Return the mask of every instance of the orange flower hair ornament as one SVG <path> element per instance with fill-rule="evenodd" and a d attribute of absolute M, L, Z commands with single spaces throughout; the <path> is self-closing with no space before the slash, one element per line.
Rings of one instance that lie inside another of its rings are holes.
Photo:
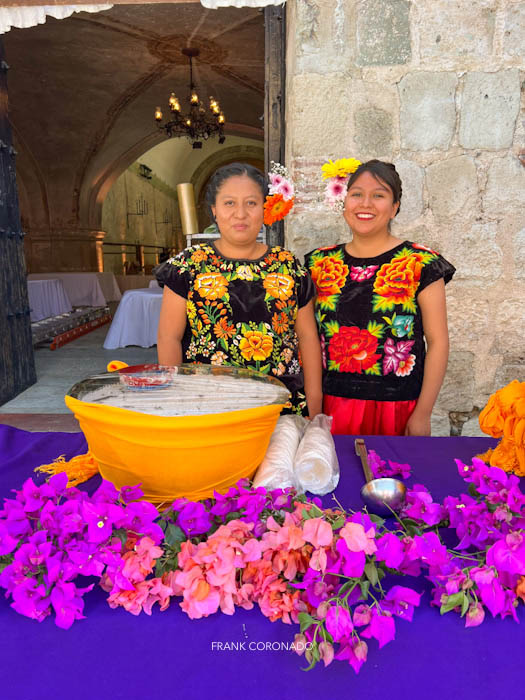
<path fill-rule="evenodd" d="M 513 472 L 519 476 L 525 476 L 525 383 L 514 380 L 507 385 L 493 394 L 479 416 L 480 427 L 484 432 L 493 437 L 501 439 L 495 449 L 490 449 L 479 457 L 492 466 L 498 467 L 508 472 Z"/>
<path fill-rule="evenodd" d="M 286 168 L 278 163 L 272 161 L 269 176 L 269 193 L 266 198 L 264 206 L 264 224 L 270 226 L 277 221 L 281 220 L 289 213 L 293 206 L 294 202 L 294 188 Z"/>

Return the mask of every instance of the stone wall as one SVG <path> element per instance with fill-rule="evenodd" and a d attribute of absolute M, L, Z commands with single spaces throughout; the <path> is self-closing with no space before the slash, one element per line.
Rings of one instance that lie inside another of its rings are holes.
<path fill-rule="evenodd" d="M 511 0 L 287 0 L 287 84 L 286 119 L 287 162 L 303 192 L 286 224 L 286 244 L 299 255 L 314 247 L 348 240 L 350 234 L 340 214 L 327 210 L 320 201 L 320 166 L 329 158 L 356 157 L 363 161 L 374 157 L 393 161 L 401 174 L 404 191 L 401 210 L 393 228 L 394 235 L 435 247 L 457 267 L 457 273 L 447 292 L 451 348 L 448 372 L 433 415 L 433 434 L 481 435 L 476 417 L 491 393 L 514 378 L 525 381 L 525 140 L 524 90 L 525 1 Z"/>

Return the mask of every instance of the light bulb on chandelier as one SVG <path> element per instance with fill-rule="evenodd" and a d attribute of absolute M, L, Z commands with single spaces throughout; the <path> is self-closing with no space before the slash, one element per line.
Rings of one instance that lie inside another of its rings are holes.
<path fill-rule="evenodd" d="M 181 104 L 173 91 L 170 96 L 168 102 L 170 113 L 169 118 L 163 124 L 163 115 L 161 107 L 156 107 L 154 116 L 159 128 L 164 131 L 167 137 L 178 136 L 186 136 L 192 144 L 193 149 L 202 148 L 202 140 L 207 140 L 212 137 L 218 136 L 218 143 L 222 144 L 225 140 L 224 131 L 225 117 L 218 102 L 213 96 L 209 96 L 209 113 L 205 108 L 196 91 L 193 81 L 193 72 L 192 59 L 197 57 L 200 52 L 195 48 L 184 48 L 181 52 L 189 58 L 190 76 L 190 88 L 188 112 L 185 116 L 181 112 Z"/>

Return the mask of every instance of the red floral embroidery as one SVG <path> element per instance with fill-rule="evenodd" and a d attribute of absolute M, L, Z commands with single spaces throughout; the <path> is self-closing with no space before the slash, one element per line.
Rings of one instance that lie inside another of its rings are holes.
<path fill-rule="evenodd" d="M 358 328 L 354 326 L 350 327 L 343 326 L 330 338 L 329 351 L 330 359 L 339 366 L 339 371 L 345 372 L 360 373 L 364 370 L 371 368 L 381 356 L 375 352 L 378 344 L 378 339 L 367 330 Z"/>

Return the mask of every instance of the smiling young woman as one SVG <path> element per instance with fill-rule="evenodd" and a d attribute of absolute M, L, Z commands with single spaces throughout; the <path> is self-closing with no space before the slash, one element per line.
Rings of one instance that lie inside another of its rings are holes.
<path fill-rule="evenodd" d="M 256 240 L 263 222 L 266 187 L 262 173 L 252 166 L 236 163 L 219 169 L 210 181 L 206 199 L 220 232 L 220 238 L 215 242 L 190 247 L 157 268 L 157 279 L 165 286 L 158 333 L 158 358 L 160 364 L 168 365 L 189 362 L 247 367 L 278 378 L 285 383 L 293 396 L 287 410 L 315 416 L 322 408 L 321 367 L 321 351 L 313 309 L 315 290 L 307 271 L 290 252 L 280 247 L 270 247 Z"/>
<path fill-rule="evenodd" d="M 344 244 L 314 250 L 305 257 L 317 290 L 316 310 L 323 351 L 324 381 L 324 412 L 333 416 L 333 432 L 361 435 L 372 434 L 430 435 L 431 413 L 445 374 L 448 358 L 448 334 L 444 285 L 454 276 L 455 268 L 432 249 L 391 235 L 390 224 L 399 211 L 402 193 L 401 181 L 393 164 L 372 160 L 360 165 L 348 180 L 343 215 L 352 233 L 352 239 Z"/>

